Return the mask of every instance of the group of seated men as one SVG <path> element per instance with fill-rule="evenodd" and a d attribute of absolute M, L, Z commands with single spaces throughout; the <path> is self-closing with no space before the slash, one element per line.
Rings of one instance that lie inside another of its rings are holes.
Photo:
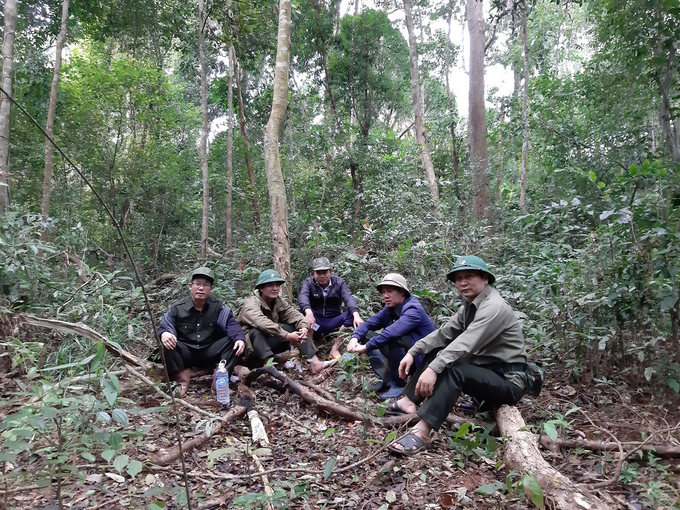
<path fill-rule="evenodd" d="M 211 295 L 215 278 L 212 269 L 201 267 L 192 272 L 188 296 L 172 304 L 163 318 L 158 331 L 170 378 L 177 383 L 180 396 L 186 395 L 191 367 L 215 367 L 223 359 L 228 370 L 252 357 L 265 363 L 277 354 L 298 347 L 301 356 L 309 362 L 312 373 L 319 373 L 325 365 L 317 355 L 315 342 L 336 331 L 345 332 L 354 327 L 346 352 L 366 355 L 379 380 L 373 387 L 383 400 L 394 399 L 386 408 L 390 414 L 417 412 L 421 420 L 411 431 L 389 447 L 394 453 L 411 454 L 426 448 L 431 429 L 437 431 L 463 392 L 488 407 L 517 403 L 525 393 L 527 359 L 521 325 L 510 306 L 492 286 L 495 278 L 481 258 L 474 256 L 459 257 L 447 275 L 461 296 L 461 306 L 448 322 L 437 330 L 418 299 L 411 295 L 405 277 L 395 273 L 387 274 L 376 286 L 384 304 L 381 310 L 364 322 L 360 316 L 357 304 L 344 280 L 332 274 L 329 260 L 324 257 L 312 260 L 312 275 L 303 282 L 299 295 L 299 310 L 281 298 L 278 293 L 284 281 L 276 270 L 266 270 L 260 274 L 252 296 L 248 297 L 236 317 L 225 303 Z M 337 334 L 330 352 L 332 358 L 339 357 L 343 337 Z"/>

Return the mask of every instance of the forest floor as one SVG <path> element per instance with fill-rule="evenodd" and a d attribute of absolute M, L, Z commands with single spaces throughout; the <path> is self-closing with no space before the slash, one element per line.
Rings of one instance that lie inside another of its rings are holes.
<path fill-rule="evenodd" d="M 385 510 L 389 509 L 490 508 L 520 509 L 535 508 L 524 493 L 521 477 L 504 464 L 502 438 L 493 436 L 493 417 L 485 414 L 475 416 L 472 427 L 446 424 L 434 436 L 431 448 L 412 457 L 394 457 L 384 448 L 391 430 L 319 412 L 291 392 L 266 386 L 266 376 L 250 384 L 255 394 L 254 407 L 263 421 L 270 442 L 269 446 L 253 445 L 250 424 L 246 416 L 226 425 L 206 443 L 185 455 L 192 496 L 192 508 L 276 508 Z M 653 434 L 650 443 L 678 446 L 680 413 L 677 400 L 659 401 L 641 392 L 630 394 L 605 383 L 579 387 L 571 385 L 565 372 L 554 366 L 540 398 L 525 398 L 518 406 L 527 424 L 536 432 L 554 427 L 562 438 L 636 441 Z M 153 467 L 151 459 L 177 444 L 173 413 L 130 413 L 130 423 L 149 426 L 148 434 L 123 444 L 125 454 L 144 463 L 144 470 L 135 477 L 117 475 L 115 470 L 97 455 L 98 462 L 78 466 L 83 477 L 73 476 L 63 481 L 62 502 L 65 508 L 81 509 L 116 508 L 176 508 L 184 493 L 181 462 L 177 461 L 167 467 Z M 621 480 L 592 491 L 613 509 L 680 508 L 679 460 L 667 461 L 638 450 L 622 464 Z M 594 452 L 581 447 L 569 450 L 560 447 L 541 450 L 550 464 L 574 481 L 587 485 L 610 480 L 617 466 L 616 452 Z M 318 385 L 348 407 L 363 413 L 381 414 L 381 404 L 376 395 L 362 392 L 362 381 L 371 378 L 363 369 L 350 374 L 340 363 Z M 6 466 L 0 508 L 58 509 L 54 488 L 8 482 L 11 466 Z M 152 388 L 127 375 L 121 377 L 121 395 L 149 411 L 167 404 Z M 224 416 L 210 390 L 211 376 L 192 379 L 187 402 Z M 186 407 L 180 407 L 183 441 L 200 436 L 205 431 L 206 417 Z M 13 377 L 0 378 L 0 395 L 9 400 L 16 388 Z M 259 470 L 267 472 L 268 486 L 273 492 L 273 504 L 268 506 L 262 477 L 251 475 Z M 292 369 L 285 373 L 292 379 L 312 381 L 315 377 L 306 369 L 301 373 Z M 232 408 L 239 398 L 232 383 Z M 2 415 L 14 406 L 7 400 Z M 336 459 L 331 474 L 329 459 Z"/>

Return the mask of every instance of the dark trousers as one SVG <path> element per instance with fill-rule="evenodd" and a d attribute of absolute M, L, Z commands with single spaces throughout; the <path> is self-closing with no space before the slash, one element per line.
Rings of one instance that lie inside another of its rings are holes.
<path fill-rule="evenodd" d="M 442 371 L 438 376 L 431 396 L 425 399 L 415 394 L 415 389 L 418 379 L 436 356 L 438 350 L 428 354 L 410 378 L 404 390 L 404 394 L 419 407 L 417 413 L 420 418 L 437 430 L 454 407 L 462 392 L 492 407 L 499 407 L 504 404 L 514 405 L 523 397 L 524 389 L 506 379 L 502 374 L 490 369 L 468 363 L 464 361 L 457 362 Z"/>
<path fill-rule="evenodd" d="M 233 342 L 226 336 L 204 347 L 196 348 L 178 340 L 175 349 L 168 349 L 163 346 L 163 349 L 169 373 L 172 376 L 179 372 L 192 367 L 203 368 L 212 368 L 217 366 L 221 360 L 225 360 L 227 369 L 231 371 L 234 366 L 242 362 L 241 357 L 235 355 L 234 346 Z"/>
<path fill-rule="evenodd" d="M 314 333 L 314 340 L 322 340 L 323 336 L 337 331 L 342 326 L 351 327 L 353 324 L 353 316 L 346 310 L 338 316 L 330 318 L 318 317 L 315 314 L 316 323 L 320 326 Z"/>
<path fill-rule="evenodd" d="M 282 353 L 290 348 L 290 342 L 284 339 L 272 335 L 268 335 L 255 327 L 249 333 L 249 338 L 252 344 L 254 352 L 258 359 L 265 360 L 271 357 L 275 354 Z M 308 337 L 298 348 L 302 356 L 306 359 L 310 359 L 316 355 L 317 349 L 311 340 Z M 287 332 L 293 332 L 297 330 L 292 326 L 285 323 L 280 326 Z"/>
<path fill-rule="evenodd" d="M 371 365 L 385 383 L 391 382 L 395 385 L 404 387 L 407 381 L 399 378 L 398 371 L 400 362 L 412 346 L 411 339 L 405 335 L 394 339 L 384 345 L 379 349 L 374 349 L 367 351 L 366 355 L 368 356 Z M 376 367 L 385 362 L 388 364 L 386 370 L 389 380 L 385 380 L 384 376 Z M 366 342 L 378 334 L 373 331 L 369 331 L 366 336 Z"/>

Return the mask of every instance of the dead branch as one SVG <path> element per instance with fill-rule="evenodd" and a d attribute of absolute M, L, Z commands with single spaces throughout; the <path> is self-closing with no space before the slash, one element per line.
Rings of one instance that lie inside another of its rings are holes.
<path fill-rule="evenodd" d="M 77 266 L 80 271 L 79 277 L 84 284 L 88 281 L 88 275 L 89 271 L 81 259 L 72 254 L 64 253 L 62 256 L 65 262 L 69 262 Z"/>
<path fill-rule="evenodd" d="M 171 282 L 180 276 L 174 273 L 166 273 L 168 274 L 163 274 L 158 277 L 150 282 L 148 286 L 156 286 L 158 287 L 166 284 Z"/>
<path fill-rule="evenodd" d="M 269 483 L 267 475 L 263 474 L 265 470 L 257 455 L 253 454 L 251 456 L 254 463 L 262 479 L 262 482 L 264 486 L 264 490 L 269 499 L 264 505 L 266 510 L 274 510 L 272 500 L 274 493 Z M 255 440 L 255 436 L 253 433 L 253 440 Z M 256 412 L 255 410 L 250 412 Z"/>
<path fill-rule="evenodd" d="M 223 255 L 217 252 L 216 252 L 209 247 L 206 247 L 206 252 L 213 257 L 218 258 L 222 258 L 223 256 Z"/>
<path fill-rule="evenodd" d="M 19 314 L 19 319 L 29 325 L 78 335 L 89 339 L 96 342 L 103 342 L 108 352 L 130 364 L 147 370 L 151 368 L 151 363 L 141 359 L 126 351 L 115 344 L 95 330 L 82 323 L 73 323 L 51 319 L 41 318 L 28 314 Z"/>
<path fill-rule="evenodd" d="M 253 370 L 247 377 L 246 382 L 248 384 L 253 381 L 262 374 L 267 374 L 273 377 L 282 383 L 286 387 L 299 396 L 306 402 L 327 413 L 337 415 L 345 419 L 352 421 L 363 421 L 367 418 L 374 422 L 379 420 L 369 415 L 365 415 L 352 410 L 340 404 L 321 397 L 303 387 L 295 381 L 282 374 L 274 367 L 264 367 Z"/>
<path fill-rule="evenodd" d="M 270 445 L 269 439 L 264 426 L 256 410 L 250 410 L 247 414 L 250 422 L 253 442 L 262 445 L 260 446 Z"/>
<path fill-rule="evenodd" d="M 505 447 L 505 459 L 510 468 L 521 473 L 527 472 L 536 478 L 540 485 L 544 495 L 549 504 L 545 506 L 558 510 L 607 510 L 609 507 L 593 494 L 562 474 L 547 463 L 538 448 L 538 443 L 536 435 L 525 429 L 525 423 L 518 409 L 514 407 L 504 405 L 496 411 L 496 418 L 501 434 L 508 437 Z"/>
<path fill-rule="evenodd" d="M 336 401 L 335 397 L 318 385 L 314 384 L 310 384 L 309 382 L 300 380 L 300 384 L 301 384 L 320 395 L 322 397 L 330 401 Z"/>
<path fill-rule="evenodd" d="M 562 447 L 567 449 L 580 448 L 593 451 L 610 451 L 618 449 L 618 443 L 613 441 L 607 441 L 588 439 L 566 439 L 558 438 L 555 442 L 545 435 L 541 435 L 540 440 L 541 445 L 550 450 Z M 625 459 L 636 451 L 640 450 L 646 453 L 651 453 L 660 458 L 680 458 L 680 447 L 663 444 L 644 444 L 641 442 L 622 442 L 620 443 L 625 451 L 621 457 Z"/>

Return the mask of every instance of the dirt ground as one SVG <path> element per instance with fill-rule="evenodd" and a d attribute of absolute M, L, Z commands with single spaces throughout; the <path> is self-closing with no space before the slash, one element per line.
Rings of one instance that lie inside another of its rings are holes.
<path fill-rule="evenodd" d="M 434 436 L 430 449 L 411 457 L 394 457 L 384 448 L 390 430 L 360 421 L 351 422 L 316 410 L 290 391 L 272 388 L 265 376 L 250 384 L 256 398 L 253 406 L 264 423 L 270 445 L 253 445 L 249 418 L 243 417 L 229 424 L 203 445 L 185 455 L 193 508 L 274 508 L 378 510 L 460 508 L 490 509 L 495 508 L 514 509 L 535 508 L 524 493 L 521 476 L 503 463 L 503 439 L 493 436 L 493 416 L 477 414 L 472 427 L 445 424 Z M 561 438 L 638 441 L 653 434 L 650 443 L 678 446 L 680 414 L 677 400 L 658 401 L 642 392 L 630 394 L 605 384 L 577 387 L 555 369 L 539 399 L 526 398 L 518 405 L 527 425 L 538 431 L 542 423 L 552 422 Z M 150 461 L 178 443 L 172 410 L 164 414 L 156 412 L 131 414 L 131 423 L 148 426 L 147 434 L 125 443 L 123 453 L 145 465 L 137 477 L 121 476 L 98 455 L 95 463 L 77 465 L 84 478 L 73 476 L 63 481 L 63 508 L 83 509 L 114 508 L 176 509 L 184 496 L 184 478 L 179 460 L 167 467 L 153 466 Z M 614 509 L 680 508 L 680 463 L 636 451 L 622 465 L 622 480 L 591 491 Z M 542 452 L 550 464 L 575 481 L 587 485 L 610 480 L 617 466 L 616 451 L 595 452 L 580 448 L 566 450 L 558 447 Z M 351 373 L 337 364 L 319 386 L 353 409 L 366 414 L 380 414 L 380 400 L 362 390 L 362 381 L 371 379 L 365 371 Z M 29 466 L 5 466 L 0 508 L 58 509 L 54 485 L 44 489 L 17 481 L 16 472 Z M 168 404 L 153 389 L 128 375 L 121 377 L 121 395 L 149 410 Z M 222 416 L 229 410 L 219 408 L 210 391 L 211 376 L 192 379 L 187 402 Z M 183 442 L 204 434 L 207 417 L 185 407 L 179 407 Z M 10 398 L 15 381 L 9 376 L 0 381 L 3 398 Z M 291 379 L 314 381 L 310 372 L 286 371 Z M 265 470 L 272 497 L 267 500 L 263 478 L 252 473 Z M 232 384 L 232 407 L 238 403 L 237 384 Z M 336 459 L 331 472 L 328 460 Z"/>

